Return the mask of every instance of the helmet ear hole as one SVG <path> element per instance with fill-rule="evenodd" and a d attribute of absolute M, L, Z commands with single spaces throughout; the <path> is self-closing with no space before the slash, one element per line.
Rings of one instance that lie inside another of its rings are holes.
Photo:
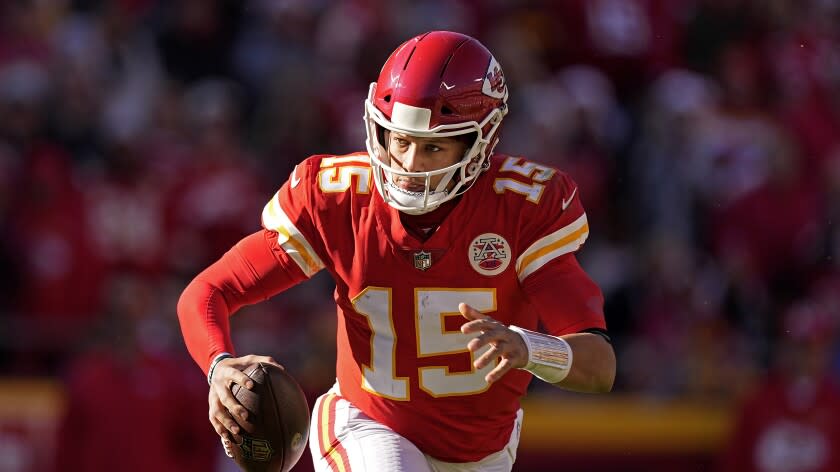
<path fill-rule="evenodd" d="M 376 128 L 377 139 L 379 144 L 380 145 L 387 148 L 387 143 L 386 139 L 385 134 L 386 129 L 377 123 L 375 126 Z"/>
<path fill-rule="evenodd" d="M 389 94 L 384 97 L 383 98 L 386 103 L 390 103 L 391 101 L 391 95 Z"/>
<path fill-rule="evenodd" d="M 461 142 L 465 145 L 467 151 L 469 151 L 473 146 L 478 136 L 476 132 L 471 132 L 469 133 L 455 136 L 456 139 Z"/>
<path fill-rule="evenodd" d="M 454 113 L 452 109 L 444 105 L 445 106 L 442 106 L 440 111 L 442 115 L 453 115 Z"/>

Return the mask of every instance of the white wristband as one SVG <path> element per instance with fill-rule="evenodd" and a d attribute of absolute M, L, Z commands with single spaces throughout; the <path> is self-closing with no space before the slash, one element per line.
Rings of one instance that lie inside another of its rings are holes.
<path fill-rule="evenodd" d="M 523 368 L 542 380 L 552 384 L 557 383 L 565 379 L 571 369 L 573 358 L 572 350 L 569 344 L 562 338 L 528 330 L 512 325 L 508 327 L 519 334 L 527 345 L 529 361 L 527 365 Z"/>
<path fill-rule="evenodd" d="M 212 361 L 209 368 L 207 378 L 208 384 L 211 384 L 212 380 L 212 376 L 215 369 L 219 362 L 224 359 L 233 357 L 234 356 L 227 352 L 224 352 L 217 355 Z"/>

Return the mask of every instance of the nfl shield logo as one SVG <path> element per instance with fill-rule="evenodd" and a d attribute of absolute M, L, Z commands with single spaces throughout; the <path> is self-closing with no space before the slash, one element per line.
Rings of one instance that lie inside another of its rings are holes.
<path fill-rule="evenodd" d="M 256 461 L 268 462 L 275 452 L 268 441 L 263 439 L 250 437 L 246 435 L 242 435 L 243 443 L 239 446 L 245 459 Z"/>
<path fill-rule="evenodd" d="M 431 266 L 431 256 L 430 252 L 422 251 L 414 253 L 414 262 L 415 268 L 423 271 L 428 270 Z"/>

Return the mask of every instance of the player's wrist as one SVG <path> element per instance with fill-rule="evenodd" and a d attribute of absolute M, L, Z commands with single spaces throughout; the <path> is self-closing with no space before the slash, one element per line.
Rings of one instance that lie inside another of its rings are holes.
<path fill-rule="evenodd" d="M 560 382 L 565 379 L 571 369 L 573 358 L 571 346 L 562 338 L 524 329 L 511 324 L 510 329 L 520 335 L 528 349 L 528 364 L 522 368 L 542 380 L 552 384 Z"/>
<path fill-rule="evenodd" d="M 215 369 L 222 360 L 229 358 L 233 358 L 234 356 L 228 352 L 224 352 L 217 355 L 211 362 L 208 372 L 207 378 L 208 384 L 212 384 L 212 377 Z"/>

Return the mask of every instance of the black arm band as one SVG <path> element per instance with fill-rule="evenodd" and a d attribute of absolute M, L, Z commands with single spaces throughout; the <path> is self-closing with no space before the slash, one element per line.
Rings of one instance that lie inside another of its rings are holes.
<path fill-rule="evenodd" d="M 590 333 L 598 335 L 605 339 L 609 344 L 613 344 L 610 337 L 606 331 L 600 328 L 591 328 L 580 331 L 582 333 Z"/>

